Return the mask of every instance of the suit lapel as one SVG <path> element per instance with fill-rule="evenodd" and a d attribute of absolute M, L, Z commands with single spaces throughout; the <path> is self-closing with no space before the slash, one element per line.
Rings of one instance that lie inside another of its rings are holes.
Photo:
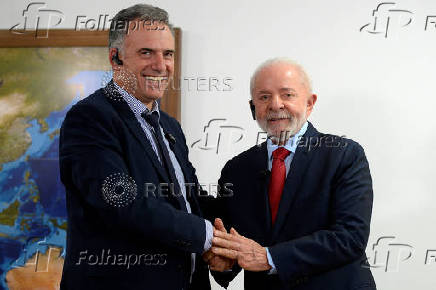
<path fill-rule="evenodd" d="M 297 189 L 299 188 L 301 181 L 305 174 L 308 166 L 313 155 L 313 153 L 308 150 L 308 146 L 305 146 L 303 142 L 302 145 L 297 147 L 296 151 L 290 166 L 289 172 L 286 179 L 275 223 L 273 227 L 272 240 L 273 241 L 277 238 L 291 208 L 297 193 Z M 311 123 L 309 123 L 306 133 L 303 136 L 302 140 L 310 140 L 310 137 L 314 137 L 318 133 Z"/>
<path fill-rule="evenodd" d="M 109 101 L 117 111 L 131 132 L 143 147 L 145 151 L 152 163 L 158 173 L 165 182 L 169 182 L 169 179 L 163 167 L 158 159 L 138 121 L 128 105 L 121 96 L 113 83 L 112 79 L 104 89 L 105 94 Z"/>

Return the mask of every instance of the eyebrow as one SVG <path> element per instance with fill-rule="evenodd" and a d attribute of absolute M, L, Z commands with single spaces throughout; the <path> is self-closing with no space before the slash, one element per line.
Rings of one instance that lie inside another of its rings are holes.
<path fill-rule="evenodd" d="M 156 51 L 155 49 L 147 48 L 142 48 L 138 49 L 139 54 L 140 53 L 145 52 L 152 52 Z M 175 50 L 173 49 L 164 49 L 163 51 L 166 53 L 171 52 L 171 53 L 175 53 Z"/>
<path fill-rule="evenodd" d="M 279 91 L 284 92 L 293 91 L 291 92 L 296 92 L 295 89 L 291 88 L 283 87 L 285 88 L 280 88 Z M 271 92 L 266 90 L 261 90 L 256 93 L 260 94 L 271 94 Z"/>
<path fill-rule="evenodd" d="M 296 92 L 293 88 L 289 88 L 283 87 L 285 88 L 280 88 L 279 91 L 291 91 Z"/>

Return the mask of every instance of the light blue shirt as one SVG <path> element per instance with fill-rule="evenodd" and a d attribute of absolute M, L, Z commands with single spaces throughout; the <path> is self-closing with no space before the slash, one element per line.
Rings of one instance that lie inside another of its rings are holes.
<path fill-rule="evenodd" d="M 268 164 L 268 170 L 271 171 L 273 159 L 272 156 L 272 152 L 280 147 L 284 147 L 291 152 L 284 160 L 286 168 L 286 176 L 288 175 L 290 167 L 292 161 L 301 138 L 306 132 L 308 126 L 308 122 L 306 121 L 301 128 L 300 131 L 290 138 L 289 138 L 287 143 L 283 146 L 279 146 L 272 143 L 271 139 L 267 140 Z M 270 253 L 268 247 L 266 247 L 267 257 L 269 265 L 272 267 L 268 274 L 276 274 L 277 270 L 273 261 Z"/>
<path fill-rule="evenodd" d="M 115 86 L 134 114 L 152 147 L 152 148 L 160 162 L 161 162 L 157 145 L 157 141 L 152 132 L 154 130 L 151 125 L 142 118 L 141 114 L 145 112 L 149 114 L 157 112 L 160 118 L 159 106 L 157 101 L 154 101 L 151 112 L 148 107 L 136 98 L 130 94 L 114 82 Z M 186 191 L 184 175 L 179 163 L 174 153 L 170 148 L 167 138 L 162 138 L 167 148 L 172 164 L 174 168 L 176 177 L 180 187 L 186 206 L 188 212 L 192 213 L 190 204 L 186 197 Z M 206 228 L 206 234 L 204 246 L 204 252 L 210 249 L 212 245 L 213 231 L 213 225 L 207 220 L 205 220 Z M 191 258 L 191 278 L 195 268 L 195 253 L 192 253 Z M 163 130 L 160 126 L 162 136 L 164 136 Z"/>

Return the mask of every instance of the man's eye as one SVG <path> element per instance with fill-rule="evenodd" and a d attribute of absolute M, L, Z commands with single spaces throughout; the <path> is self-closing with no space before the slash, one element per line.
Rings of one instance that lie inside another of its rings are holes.
<path fill-rule="evenodd" d="M 173 52 L 167 52 L 166 54 L 165 52 L 165 57 L 172 58 L 174 54 Z"/>
<path fill-rule="evenodd" d="M 142 51 L 142 53 L 140 54 L 145 55 L 149 55 L 152 53 L 149 51 Z"/>
<path fill-rule="evenodd" d="M 286 98 L 291 98 L 295 96 L 296 95 L 292 93 L 288 93 L 284 95 Z"/>
<path fill-rule="evenodd" d="M 259 98 L 262 100 L 267 100 L 269 96 L 267 95 L 261 95 Z"/>

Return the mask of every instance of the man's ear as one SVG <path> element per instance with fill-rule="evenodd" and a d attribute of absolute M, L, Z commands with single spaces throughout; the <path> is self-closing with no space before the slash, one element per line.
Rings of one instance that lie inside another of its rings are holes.
<path fill-rule="evenodd" d="M 310 115 L 317 100 L 317 95 L 315 94 L 313 94 L 309 96 L 307 102 L 307 116 L 309 116 Z"/>
<path fill-rule="evenodd" d="M 109 60 L 114 71 L 119 70 L 121 65 L 123 64 L 122 60 L 120 59 L 119 50 L 118 48 L 110 48 L 109 53 Z"/>

